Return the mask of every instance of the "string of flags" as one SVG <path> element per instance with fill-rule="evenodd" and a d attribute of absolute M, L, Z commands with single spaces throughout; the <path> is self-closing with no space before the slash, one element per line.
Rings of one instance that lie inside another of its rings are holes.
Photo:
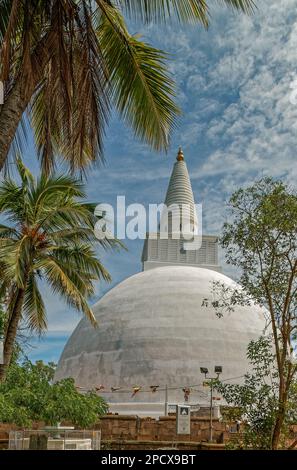
<path fill-rule="evenodd" d="M 209 382 L 206 380 L 201 383 L 195 385 L 185 386 L 168 387 L 164 386 L 156 385 L 150 385 L 147 387 L 138 385 L 134 385 L 128 388 L 125 386 L 116 386 L 106 387 L 102 384 L 94 386 L 91 390 L 81 386 L 76 385 L 76 389 L 82 391 L 89 392 L 93 391 L 103 393 L 131 393 L 131 398 L 135 397 L 139 393 L 152 393 L 163 392 L 173 390 L 181 390 L 184 394 L 184 401 L 187 402 L 189 401 L 191 393 L 194 392 L 199 393 L 206 396 L 208 394 L 200 389 L 197 389 L 197 387 L 208 387 L 210 386 Z M 244 376 L 238 376 L 236 377 L 227 378 L 221 381 L 226 382 L 228 381 L 242 378 Z M 220 397 L 213 397 L 213 400 L 220 400 Z"/>
<path fill-rule="evenodd" d="M 113 386 L 106 388 L 101 384 L 97 386 L 90 390 L 86 388 L 77 385 L 75 389 L 87 392 L 93 391 L 103 393 L 114 393 L 118 392 L 123 393 L 131 393 L 131 398 L 135 397 L 139 392 L 153 393 L 160 392 L 166 392 L 166 387 L 162 387 L 161 389 L 159 385 L 151 385 L 147 388 L 139 386 L 134 386 L 128 390 L 126 387 L 117 386 L 117 387 Z M 168 392 L 170 390 L 182 390 L 184 394 L 184 401 L 188 403 L 190 396 L 191 392 L 196 392 L 206 396 L 206 393 L 194 387 L 200 387 L 203 384 L 198 384 L 190 387 L 167 387 Z"/>
<path fill-rule="evenodd" d="M 184 401 L 187 402 L 189 401 L 190 393 L 191 393 L 191 389 L 188 387 L 186 387 L 182 389 L 184 393 Z"/>
<path fill-rule="evenodd" d="M 152 391 L 150 392 L 155 393 L 159 390 L 159 385 L 150 385 L 150 390 L 142 390 L 142 387 L 133 387 L 132 390 L 131 398 L 135 397 L 135 395 L 139 392 L 144 391 L 142 392 L 148 391 L 146 392 Z M 184 393 L 184 400 L 186 404 L 187 402 L 188 404 L 190 396 L 192 390 L 193 391 L 200 393 L 202 395 L 207 395 L 206 393 L 200 392 L 202 391 L 196 389 L 192 389 L 189 387 L 185 387 L 181 389 Z M 97 393 L 98 392 L 106 391 L 104 386 L 103 385 L 99 385 L 99 386 L 94 387 Z M 117 392 L 121 390 L 121 387 L 110 387 L 111 392 Z M 221 400 L 221 397 L 217 397 L 215 396 L 211 399 L 216 400 Z M 77 389 L 82 390 L 87 390 L 82 387 L 76 386 Z M 128 392 L 128 390 L 127 390 L 123 390 L 121 391 Z"/>
<path fill-rule="evenodd" d="M 133 398 L 141 389 L 141 387 L 134 387 L 133 390 L 133 394 L 132 392 L 131 398 Z"/>

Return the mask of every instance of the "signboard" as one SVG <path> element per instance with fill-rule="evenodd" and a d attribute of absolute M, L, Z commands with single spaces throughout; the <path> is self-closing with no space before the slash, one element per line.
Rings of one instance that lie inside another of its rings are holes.
<path fill-rule="evenodd" d="M 168 405 L 168 412 L 171 413 L 176 413 L 177 411 L 177 404 L 171 404 L 173 403 L 169 404 Z M 199 411 L 200 409 L 200 405 L 198 404 L 191 404 L 187 405 L 184 405 L 190 407 L 191 412 Z"/>
<path fill-rule="evenodd" d="M 177 434 L 191 434 L 191 407 L 187 405 L 177 405 L 176 422 Z"/>
<path fill-rule="evenodd" d="M 176 413 L 176 411 L 177 405 L 175 404 L 168 404 L 168 412 L 171 413 Z"/>

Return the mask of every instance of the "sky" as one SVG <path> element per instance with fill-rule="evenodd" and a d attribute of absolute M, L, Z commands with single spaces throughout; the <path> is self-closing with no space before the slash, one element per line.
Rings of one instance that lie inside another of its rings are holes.
<path fill-rule="evenodd" d="M 105 165 L 90 170 L 87 180 L 88 196 L 91 201 L 114 203 L 117 195 L 126 195 L 126 204 L 135 203 L 149 204 L 163 202 L 178 146 L 182 146 L 190 175 L 196 203 L 201 203 L 203 210 L 203 232 L 209 234 L 220 234 L 222 225 L 228 216 L 227 201 L 233 191 L 241 186 L 246 186 L 262 176 L 281 178 L 291 184 L 295 184 L 297 175 L 296 155 L 297 133 L 297 75 L 297 0 L 257 0 L 258 10 L 253 17 L 231 12 L 213 1 L 211 25 L 207 32 L 199 26 L 182 26 L 175 24 L 170 26 L 142 25 L 129 24 L 130 33 L 140 33 L 146 41 L 167 51 L 170 55 L 168 66 L 177 86 L 177 100 L 183 112 L 172 138 L 172 145 L 167 155 L 153 152 L 149 147 L 135 139 L 132 132 L 115 116 L 112 121 L 105 140 Z M 80 319 L 80 315 L 70 309 L 47 289 L 43 287 L 48 316 L 48 332 L 40 339 L 31 339 L 27 353 L 32 360 L 40 359 L 57 362 L 67 340 Z M 100 257 L 112 276 L 111 284 L 99 284 L 94 303 L 109 289 L 127 277 L 141 270 L 140 260 L 143 240 L 126 241 L 127 251 L 100 253 Z M 31 168 L 36 168 L 36 157 L 31 145 L 24 158 Z M 225 274 L 236 276 L 224 265 L 223 252 L 221 258 Z"/>

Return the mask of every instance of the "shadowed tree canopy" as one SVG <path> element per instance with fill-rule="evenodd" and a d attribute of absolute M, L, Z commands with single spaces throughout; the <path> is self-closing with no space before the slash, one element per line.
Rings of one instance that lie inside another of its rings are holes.
<path fill-rule="evenodd" d="M 136 136 L 158 150 L 166 150 L 169 144 L 170 134 L 175 125 L 179 110 L 174 101 L 174 84 L 166 68 L 166 54 L 141 40 L 140 36 L 130 35 L 123 16 L 147 23 L 152 21 L 162 23 L 175 19 L 183 23 L 197 23 L 207 27 L 209 20 L 209 4 L 222 3 L 234 9 L 249 13 L 253 11 L 254 4 L 253 0 L 220 0 L 222 2 L 199 0 L 0 0 L 0 78 L 4 83 L 5 94 L 4 103 L 0 108 L 0 170 L 5 163 L 15 144 L 22 143 L 25 137 L 21 123 L 26 110 L 34 131 L 37 150 L 44 170 L 49 171 L 54 167 L 56 156 L 61 156 L 73 170 L 84 168 L 91 162 L 103 158 L 103 142 L 104 134 L 113 106 L 132 128 Z"/>

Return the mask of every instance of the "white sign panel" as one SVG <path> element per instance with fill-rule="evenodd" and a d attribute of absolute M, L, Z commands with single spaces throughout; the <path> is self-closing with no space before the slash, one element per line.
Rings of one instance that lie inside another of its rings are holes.
<path fill-rule="evenodd" d="M 191 407 L 186 405 L 177 405 L 176 423 L 177 425 L 177 434 L 191 434 Z"/>
<path fill-rule="evenodd" d="M 176 413 L 177 405 L 175 404 L 168 404 L 168 412 L 172 413 Z"/>
<path fill-rule="evenodd" d="M 177 404 L 168 404 L 168 412 L 171 413 L 176 413 L 177 411 Z M 200 410 L 200 405 L 198 404 L 191 404 L 187 406 L 190 406 L 191 412 L 195 412 Z M 186 406 L 188 405 L 184 405 Z"/>

